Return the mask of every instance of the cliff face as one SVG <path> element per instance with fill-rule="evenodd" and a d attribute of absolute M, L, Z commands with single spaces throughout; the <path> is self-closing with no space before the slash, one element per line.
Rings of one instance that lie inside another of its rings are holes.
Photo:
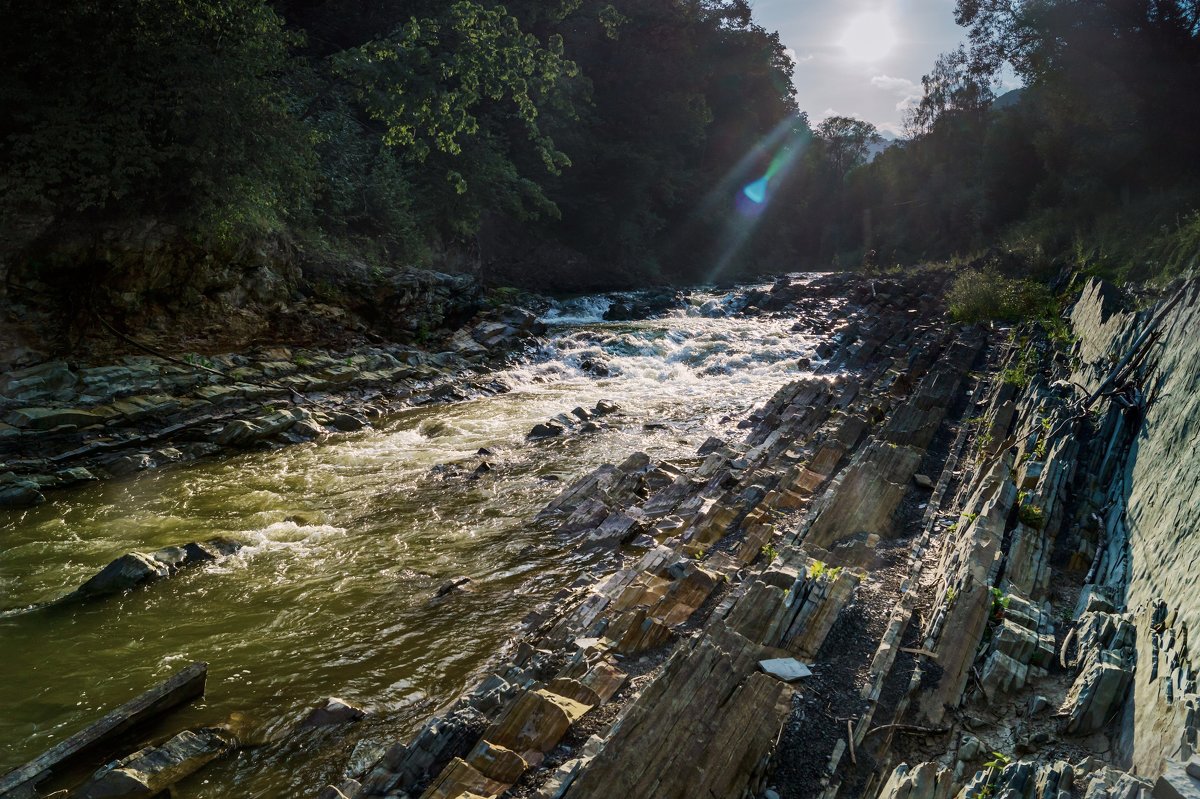
<path fill-rule="evenodd" d="M 1127 355 L 1136 338 L 1147 331 L 1153 341 L 1142 368 L 1146 405 L 1140 430 L 1130 444 L 1123 471 L 1113 489 L 1114 508 L 1124 507 L 1124 518 L 1113 526 L 1113 544 L 1128 548 L 1128 569 L 1109 575 L 1113 588 L 1123 592 L 1126 607 L 1137 614 L 1138 660 L 1131 703 L 1120 742 L 1139 773 L 1157 775 L 1168 758 L 1185 759 L 1196 746 L 1195 684 L 1187 647 L 1188 630 L 1200 626 L 1200 445 L 1200 284 L 1193 282 L 1178 289 L 1181 295 L 1152 330 L 1159 306 L 1137 313 L 1119 310 L 1112 292 L 1096 282 L 1090 284 L 1073 312 L 1072 322 L 1080 338 L 1081 365 L 1075 374 L 1090 387 L 1095 385 L 1114 363 Z"/>
<path fill-rule="evenodd" d="M 481 288 L 475 275 L 459 272 L 451 274 L 401 265 L 372 265 L 351 256 L 300 245 L 283 236 L 264 237 L 215 246 L 200 246 L 177 226 L 155 219 L 138 219 L 112 228 L 67 230 L 7 263 L 0 252 L 0 371 L 37 364 L 58 356 L 83 361 L 106 361 L 130 349 L 104 326 L 105 322 L 163 351 L 216 353 L 264 345 L 316 345 L 330 348 L 351 344 L 394 342 L 411 343 L 442 329 L 455 329 L 480 310 Z M 460 252 L 440 252 L 438 261 L 447 268 L 470 268 Z"/>

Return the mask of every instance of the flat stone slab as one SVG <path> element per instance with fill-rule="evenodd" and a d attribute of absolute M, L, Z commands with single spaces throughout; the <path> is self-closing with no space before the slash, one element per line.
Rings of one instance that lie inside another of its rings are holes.
<path fill-rule="evenodd" d="M 785 682 L 791 682 L 811 676 L 812 672 L 807 665 L 793 658 L 779 658 L 759 661 L 759 668 L 764 672 Z"/>
<path fill-rule="evenodd" d="M 152 718 L 193 699 L 203 695 L 207 673 L 207 663 L 195 663 L 180 671 L 167 680 L 111 712 L 96 722 L 57 744 L 38 758 L 0 777 L 0 797 L 21 795 L 18 791 L 26 791 L 50 776 L 55 767 L 97 744 L 111 739 L 143 721 Z"/>

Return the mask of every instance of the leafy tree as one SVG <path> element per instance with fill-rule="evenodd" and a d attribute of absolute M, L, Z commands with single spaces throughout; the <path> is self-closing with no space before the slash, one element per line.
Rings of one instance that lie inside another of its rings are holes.
<path fill-rule="evenodd" d="M 311 190 L 313 165 L 308 132 L 291 113 L 295 100 L 278 80 L 289 67 L 289 39 L 277 14 L 258 0 L 105 0 L 69 0 L 48 4 L 0 0 L 0 51 L 5 52 L 6 68 L 0 83 L 0 102 L 8 111 L 0 125 L 0 199 L 7 217 L 33 212 L 55 216 L 188 215 L 209 232 L 227 236 L 248 227 L 279 229 L 304 209 Z"/>
<path fill-rule="evenodd" d="M 867 122 L 844 116 L 832 116 L 821 122 L 814 132 L 823 145 L 824 154 L 838 176 L 844 175 L 851 169 L 865 162 L 871 145 L 878 143 L 881 139 L 875 126 Z"/>

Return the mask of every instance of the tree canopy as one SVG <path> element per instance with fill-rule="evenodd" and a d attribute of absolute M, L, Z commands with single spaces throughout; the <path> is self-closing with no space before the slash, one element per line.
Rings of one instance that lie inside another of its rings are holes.
<path fill-rule="evenodd" d="M 556 2 L 473 0 L 67 0 L 49 5 L 0 0 L 6 23 L 0 37 L 8 68 L 0 77 L 0 100 L 13 112 L 0 123 L 1 201 L 6 219 L 43 218 L 49 235 L 66 227 L 114 225 L 143 217 L 167 218 L 201 241 L 283 234 L 306 246 L 389 262 L 438 265 L 437 253 L 459 250 L 497 268 L 498 279 L 529 280 L 528 271 L 548 266 L 526 257 L 532 242 L 553 241 L 563 255 L 558 283 L 638 282 L 663 272 L 687 274 L 689 253 L 671 244 L 667 231 L 696 213 L 710 187 L 783 118 L 796 115 L 788 59 L 777 37 L 754 24 L 746 0 L 560 0 Z"/>

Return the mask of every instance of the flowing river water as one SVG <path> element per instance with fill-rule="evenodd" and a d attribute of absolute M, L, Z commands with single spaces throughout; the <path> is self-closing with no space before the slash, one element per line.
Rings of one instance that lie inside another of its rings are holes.
<path fill-rule="evenodd" d="M 513 391 L 467 402 L 408 410 L 356 435 L 156 472 L 60 493 L 36 509 L 0 512 L 0 609 L 56 599 L 122 553 L 226 535 L 248 544 L 235 556 L 121 597 L 79 606 L 0 617 L 0 773 L 20 764 L 193 660 L 211 664 L 205 700 L 168 715 L 152 734 L 232 720 L 250 746 L 176 786 L 176 798 L 310 796 L 340 774 L 354 740 L 393 741 L 413 732 L 432 711 L 468 686 L 499 650 L 526 613 L 599 564 L 598 553 L 579 553 L 556 535 L 530 524 L 537 511 L 569 482 L 597 466 L 641 449 L 657 457 L 685 459 L 710 435 L 736 436 L 735 422 L 800 372 L 799 358 L 812 355 L 815 338 L 789 330 L 795 320 L 734 315 L 736 296 L 696 293 L 687 309 L 642 322 L 601 322 L 605 298 L 583 298 L 558 305 L 546 315 L 551 328 L 538 355 L 500 375 Z M 603 399 L 617 402 L 624 412 L 605 419 L 607 430 L 529 443 L 524 436 L 539 421 Z M 348 739 L 344 729 L 289 732 L 315 703 L 331 694 L 362 704 L 373 713 Z M 473 577 L 473 591 L 431 603 L 439 584 L 459 574 Z M 472 480 L 478 449 L 489 448 L 492 471 Z M 608 377 L 581 367 L 605 363 Z M 463 462 L 460 472 L 437 467 Z"/>

